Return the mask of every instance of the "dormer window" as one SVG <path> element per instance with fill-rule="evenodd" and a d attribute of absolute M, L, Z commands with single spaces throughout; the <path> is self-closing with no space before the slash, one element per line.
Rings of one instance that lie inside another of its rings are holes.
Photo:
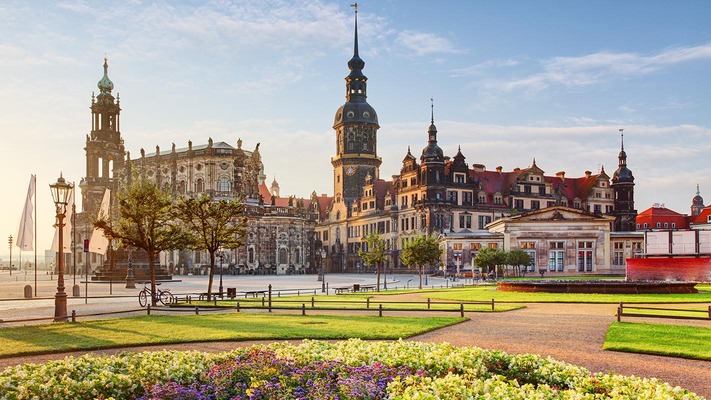
<path fill-rule="evenodd" d="M 454 176 L 454 183 L 465 183 L 465 174 L 461 173 L 455 173 Z"/>

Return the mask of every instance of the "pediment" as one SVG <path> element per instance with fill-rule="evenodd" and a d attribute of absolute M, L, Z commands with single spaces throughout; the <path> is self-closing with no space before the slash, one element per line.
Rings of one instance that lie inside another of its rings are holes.
<path fill-rule="evenodd" d="M 581 210 L 560 206 L 551 207 L 522 214 L 516 217 L 516 221 L 563 221 L 586 220 L 593 220 L 597 219 L 602 220 L 608 219 L 613 220 L 613 217 L 592 214 Z"/>

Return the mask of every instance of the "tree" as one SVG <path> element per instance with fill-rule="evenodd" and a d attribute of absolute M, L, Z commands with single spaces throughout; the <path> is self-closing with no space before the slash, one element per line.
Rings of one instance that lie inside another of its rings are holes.
<path fill-rule="evenodd" d="M 436 237 L 429 235 L 419 235 L 404 244 L 401 255 L 401 260 L 405 265 L 418 267 L 419 277 L 419 288 L 422 289 L 422 283 L 423 267 L 434 263 L 440 258 L 442 251 Z"/>
<path fill-rule="evenodd" d="M 161 190 L 156 183 L 140 177 L 136 175 L 130 185 L 123 191 L 118 194 L 118 218 L 113 224 L 108 216 L 101 214 L 94 223 L 95 227 L 103 231 L 104 235 L 109 239 L 118 241 L 121 246 L 144 250 L 148 255 L 152 293 L 156 294 L 155 260 L 161 251 L 180 248 L 184 246 L 188 240 L 186 233 L 173 217 L 173 201 L 168 193 Z M 157 305 L 157 298 L 154 294 L 151 305 Z"/>
<path fill-rule="evenodd" d="M 382 267 L 387 258 L 387 243 L 377 232 L 373 232 L 365 237 L 368 251 L 358 250 L 359 255 L 367 265 L 375 266 L 377 275 L 377 281 L 376 290 L 380 292 L 380 279 Z"/>
<path fill-rule="evenodd" d="M 505 262 L 505 254 L 501 250 L 493 248 L 484 248 L 479 251 L 474 259 L 474 261 L 478 267 L 482 268 L 483 273 L 490 272 L 494 267 L 494 269 Z"/>
<path fill-rule="evenodd" d="M 519 249 L 515 249 L 510 251 L 506 253 L 506 264 L 515 267 L 515 271 L 521 272 L 520 266 L 527 266 L 531 264 L 531 257 L 528 253 L 524 251 Z M 524 267 L 522 276 L 525 276 L 526 269 Z"/>
<path fill-rule="evenodd" d="M 180 196 L 174 208 L 174 217 L 182 221 L 189 230 L 190 240 L 188 244 L 192 250 L 204 250 L 209 253 L 210 263 L 207 294 L 208 302 L 211 298 L 215 266 L 215 256 L 221 247 L 231 249 L 242 245 L 245 234 L 246 217 L 243 216 L 244 208 L 244 203 L 237 200 L 215 200 L 203 193 L 198 198 Z"/>

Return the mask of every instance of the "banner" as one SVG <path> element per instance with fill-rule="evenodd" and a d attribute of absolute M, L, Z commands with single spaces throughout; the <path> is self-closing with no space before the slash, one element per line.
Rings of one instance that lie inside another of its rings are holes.
<path fill-rule="evenodd" d="M 63 221 L 64 225 L 63 234 L 63 253 L 72 253 L 71 249 L 72 235 L 72 220 L 74 201 L 74 191 L 73 189 L 69 197 L 69 202 L 67 205 L 65 216 Z M 58 252 L 58 230 L 55 226 L 55 232 L 51 248 L 54 253 Z"/>
<path fill-rule="evenodd" d="M 105 255 L 108 248 L 109 242 L 101 230 L 95 228 L 92 234 L 89 245 L 89 251 L 94 253 Z M 109 210 L 110 204 L 110 189 L 105 189 L 100 208 L 98 218 L 110 218 Z"/>
<path fill-rule="evenodd" d="M 31 175 L 25 204 L 18 231 L 16 245 L 23 251 L 30 251 L 34 250 L 33 244 L 34 236 L 34 221 L 33 214 L 34 208 L 33 199 L 35 191 L 36 179 L 36 175 Z"/>

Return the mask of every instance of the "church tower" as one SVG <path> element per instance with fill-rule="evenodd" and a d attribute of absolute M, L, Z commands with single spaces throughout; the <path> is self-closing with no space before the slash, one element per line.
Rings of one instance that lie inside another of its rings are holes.
<path fill-rule="evenodd" d="M 692 200 L 691 211 L 691 216 L 698 216 L 705 207 L 704 205 L 704 201 L 700 194 L 699 184 L 697 182 L 696 189 L 696 194 Z"/>
<path fill-rule="evenodd" d="M 92 122 L 91 133 L 86 138 L 86 175 L 81 184 L 83 211 L 88 212 L 93 218 L 99 210 L 105 188 L 111 189 L 112 193 L 116 193 L 120 178 L 119 174 L 123 171 L 125 149 L 123 140 L 120 133 L 120 100 L 118 94 L 116 98 L 111 94 L 115 84 L 108 77 L 108 61 L 104 57 L 104 75 L 98 83 L 99 94 L 95 97 L 93 93 L 91 106 Z"/>
<path fill-rule="evenodd" d="M 428 129 L 428 145 L 422 150 L 422 154 L 420 158 L 420 186 L 426 190 L 423 194 L 422 203 L 418 205 L 413 204 L 420 212 L 423 219 L 423 227 L 426 227 L 428 233 L 435 231 L 440 232 L 449 228 L 450 214 L 451 205 L 445 201 L 446 195 L 445 162 L 442 149 L 437 145 L 437 129 L 434 123 L 434 106 L 432 102 L 431 124 Z"/>
<path fill-rule="evenodd" d="M 620 129 L 621 135 L 621 150 L 618 157 L 618 168 L 613 174 L 611 186 L 614 192 L 614 210 L 612 214 L 616 217 L 614 224 L 614 231 L 622 231 L 627 232 L 635 230 L 635 224 L 637 212 L 634 207 L 634 176 L 627 166 L 627 157 L 624 148 L 624 138 L 623 129 Z"/>
<path fill-rule="evenodd" d="M 355 11 L 355 26 L 354 55 L 348 63 L 350 72 L 346 79 L 346 103 L 339 108 L 335 116 L 333 128 L 336 133 L 336 154 L 331 160 L 334 171 L 334 195 L 337 202 L 343 202 L 349 205 L 356 199 L 362 196 L 361 192 L 366 176 L 370 175 L 374 180 L 379 178 L 379 167 L 382 161 L 377 155 L 377 130 L 379 129 L 378 118 L 374 108 L 367 103 L 367 77 L 362 73 L 365 63 L 358 55 L 357 4 L 353 4 Z"/>

